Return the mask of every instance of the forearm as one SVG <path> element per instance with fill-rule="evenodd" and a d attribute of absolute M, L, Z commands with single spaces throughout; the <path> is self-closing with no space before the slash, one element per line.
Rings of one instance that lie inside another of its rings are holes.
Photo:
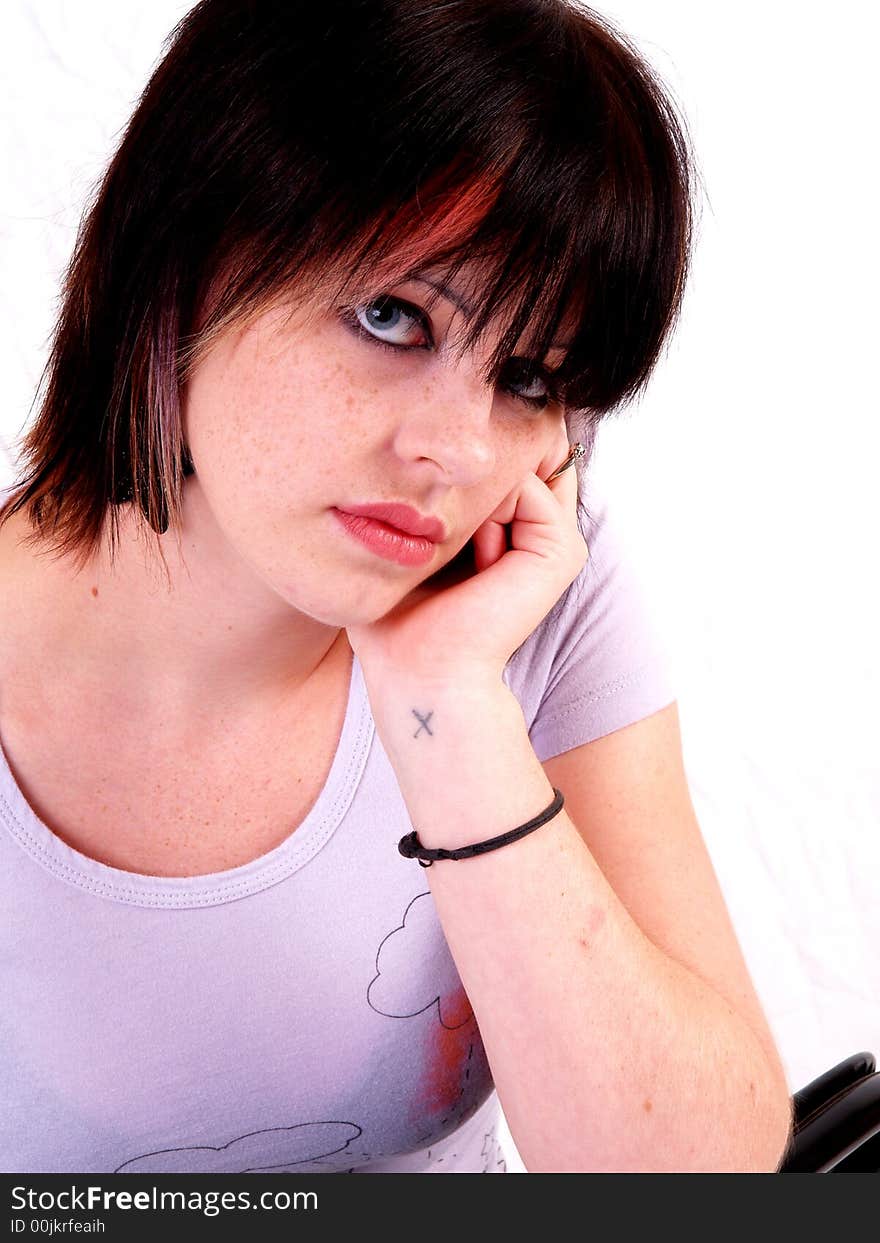
<path fill-rule="evenodd" d="M 440 861 L 425 871 L 450 949 L 477 1019 L 499 1095 L 518 1149 L 529 1171 L 773 1171 L 787 1142 L 788 1098 L 751 1029 L 715 991 L 645 938 L 609 885 L 565 810 L 519 842 L 461 862 Z M 456 694 L 403 685 L 385 693 L 380 732 L 422 845 L 454 847 L 485 839 L 524 823 L 550 804 L 554 792 L 530 744 L 519 704 L 502 683 L 496 693 L 469 687 Z"/>

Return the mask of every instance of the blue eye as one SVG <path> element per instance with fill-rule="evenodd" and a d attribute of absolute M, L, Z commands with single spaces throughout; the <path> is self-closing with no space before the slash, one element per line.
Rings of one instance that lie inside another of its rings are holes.
<path fill-rule="evenodd" d="M 427 326 L 424 315 L 416 309 L 398 299 L 383 296 L 354 309 L 354 315 L 357 323 L 364 332 L 381 344 L 404 348 L 409 344 L 404 340 L 394 340 L 377 334 L 398 333 L 408 325 L 420 325 L 424 330 Z"/>

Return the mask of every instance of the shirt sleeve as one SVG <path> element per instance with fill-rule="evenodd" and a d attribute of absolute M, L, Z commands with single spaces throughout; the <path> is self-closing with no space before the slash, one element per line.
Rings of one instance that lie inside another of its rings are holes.
<path fill-rule="evenodd" d="M 670 656 L 650 609 L 643 586 L 627 554 L 607 504 L 593 484 L 581 489 L 578 520 L 590 554 L 582 571 L 504 669 L 504 680 L 521 703 L 533 746 L 541 762 L 640 720 L 673 702 L 676 698 Z"/>

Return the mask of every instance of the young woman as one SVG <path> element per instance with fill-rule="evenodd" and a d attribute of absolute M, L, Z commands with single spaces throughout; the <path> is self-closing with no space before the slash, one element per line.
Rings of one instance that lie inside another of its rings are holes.
<path fill-rule="evenodd" d="M 663 91 L 633 49 L 596 14 L 567 0 L 324 0 L 323 4 L 204 0 L 179 24 L 85 218 L 71 263 L 41 407 L 21 446 L 21 476 L 5 498 L 0 529 L 0 905 L 3 912 L 0 1161 L 4 1171 L 503 1171 L 495 1133 L 499 1101 L 529 1171 L 775 1170 L 789 1138 L 789 1089 L 697 826 L 685 779 L 675 696 L 587 468 L 600 418 L 643 389 L 679 308 L 690 245 L 691 177 L 686 141 Z"/>

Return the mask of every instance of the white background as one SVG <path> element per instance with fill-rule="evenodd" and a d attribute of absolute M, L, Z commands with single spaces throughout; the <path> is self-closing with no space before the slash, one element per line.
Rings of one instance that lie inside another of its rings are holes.
<path fill-rule="evenodd" d="M 880 1049 L 880 779 L 876 709 L 880 684 L 878 581 L 878 405 L 873 368 L 878 333 L 875 6 L 846 0 L 834 5 L 745 1 L 731 7 L 686 0 L 623 0 L 602 10 L 627 32 L 665 78 L 688 119 L 704 183 L 697 253 L 682 324 L 642 403 L 604 428 L 595 461 L 675 663 L 689 777 L 698 815 L 746 956 L 794 1090 L 853 1052 Z M 87 194 L 102 170 L 171 28 L 190 4 L 163 0 L 19 0 L 3 7 L 0 238 L 3 278 L 0 300 L 0 484 L 11 480 L 14 441 L 24 428 L 52 326 L 59 281 Z"/>

